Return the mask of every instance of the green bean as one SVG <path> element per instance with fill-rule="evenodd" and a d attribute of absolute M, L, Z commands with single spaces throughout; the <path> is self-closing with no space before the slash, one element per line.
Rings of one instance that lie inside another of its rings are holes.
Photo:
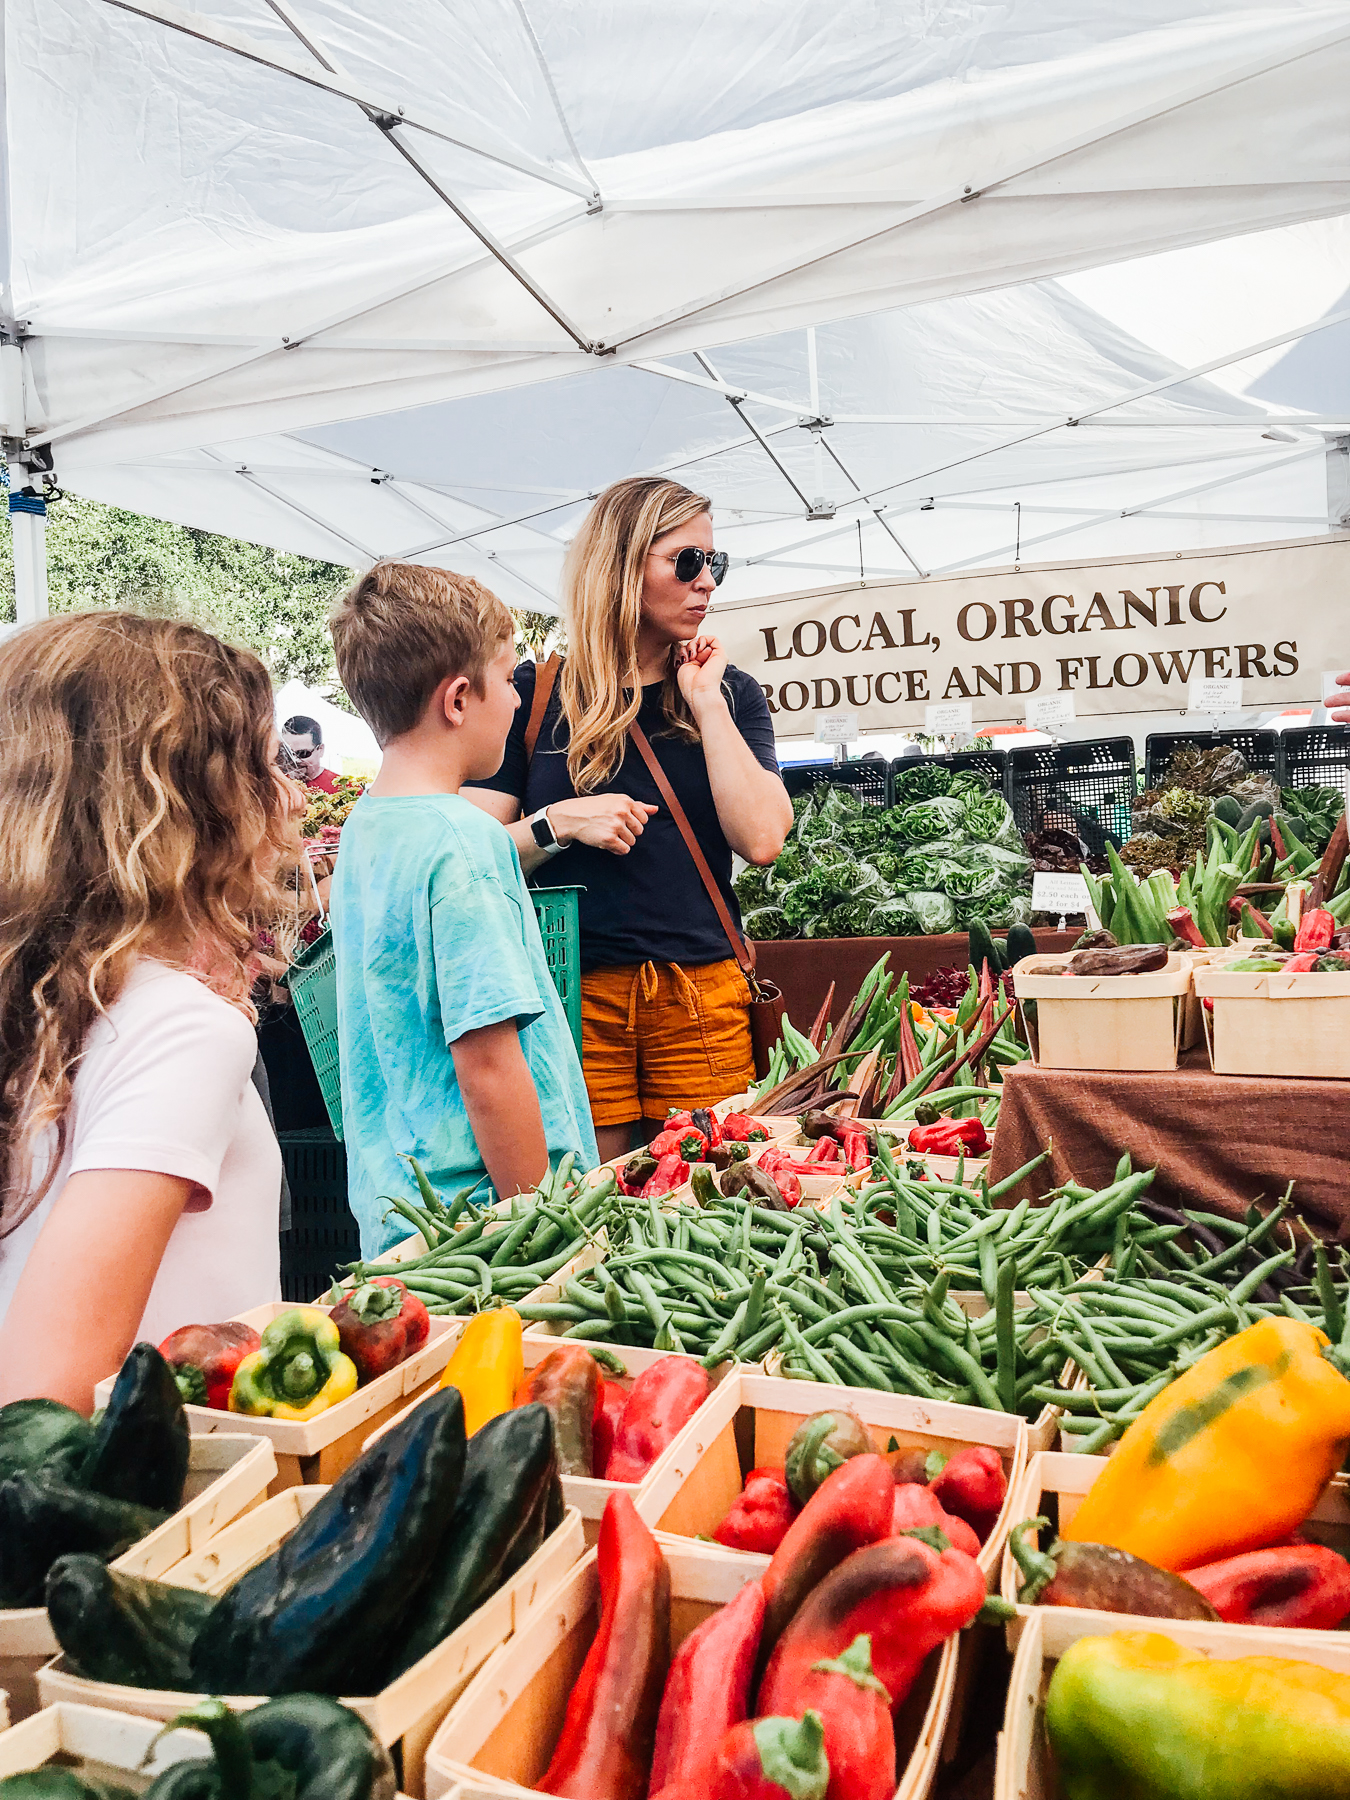
<path fill-rule="evenodd" d="M 1016 1348 L 1013 1317 L 1017 1270 L 1015 1262 L 1009 1260 L 997 1265 L 994 1301 L 996 1326 L 997 1382 L 1004 1411 L 1016 1411 Z"/>

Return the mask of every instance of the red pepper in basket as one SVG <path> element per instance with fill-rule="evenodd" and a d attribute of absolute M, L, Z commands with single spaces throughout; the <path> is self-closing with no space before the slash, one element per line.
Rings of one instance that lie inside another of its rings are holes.
<path fill-rule="evenodd" d="M 653 1795 L 653 1800 L 825 1800 L 830 1771 L 824 1748 L 822 1723 L 818 1715 L 808 1713 L 804 1719 L 760 1718 L 740 1724 L 725 1735 L 717 1748 L 704 1785 L 680 1784 Z"/>
<path fill-rule="evenodd" d="M 782 1469 L 756 1468 L 747 1476 L 741 1493 L 712 1535 L 717 1542 L 727 1547 L 752 1552 L 773 1555 L 780 1546 L 798 1511 Z"/>
<path fill-rule="evenodd" d="M 822 1721 L 829 1772 L 827 1800 L 891 1800 L 896 1784 L 896 1752 L 889 1693 L 872 1669 L 870 1638 L 860 1634 L 840 1656 L 816 1661 L 803 1673 L 792 1701 L 780 1690 L 780 1702 L 788 1713 L 800 1717 L 808 1710 L 818 1713 Z"/>
<path fill-rule="evenodd" d="M 804 1160 L 806 1165 L 836 1162 L 841 1158 L 841 1147 L 839 1142 L 832 1137 L 821 1136 Z"/>
<path fill-rule="evenodd" d="M 1294 949 L 1296 953 L 1307 951 L 1321 951 L 1329 947 L 1337 929 L 1336 922 L 1331 913 L 1324 909 L 1319 908 L 1306 911 L 1303 915 L 1295 938 Z"/>
<path fill-rule="evenodd" d="M 1232 1624 L 1334 1630 L 1350 1615 L 1350 1565 L 1332 1550 L 1316 1544 L 1295 1544 L 1249 1552 L 1185 1572 L 1185 1579 L 1209 1601 L 1224 1622 Z"/>
<path fill-rule="evenodd" d="M 1316 969 L 1319 959 L 1319 952 L 1313 951 L 1306 951 L 1290 957 L 1283 966 L 1282 973 L 1312 972 Z"/>
<path fill-rule="evenodd" d="M 682 1643 L 672 1662 L 660 1708 L 651 1768 L 650 1791 L 654 1795 L 667 1786 L 703 1784 L 724 1735 L 748 1716 L 751 1682 L 764 1618 L 764 1596 L 759 1582 L 751 1579 L 731 1601 L 697 1627 Z"/>
<path fill-rule="evenodd" d="M 757 1697 L 757 1707 L 766 1714 L 788 1711 L 813 1663 L 839 1656 L 861 1633 L 871 1637 L 873 1671 L 898 1706 L 904 1701 L 929 1652 L 974 1619 L 986 1599 L 986 1579 L 975 1559 L 949 1546 L 940 1551 L 907 1534 L 874 1543 L 849 1555 L 807 1595 L 773 1651 Z M 844 1466 L 852 1469 L 861 1457 Z"/>
<path fill-rule="evenodd" d="M 708 1140 L 699 1129 L 691 1124 L 676 1130 L 665 1128 L 654 1137 L 648 1147 L 648 1153 L 660 1160 L 673 1154 L 689 1162 L 703 1160 L 708 1147 Z"/>
<path fill-rule="evenodd" d="M 638 1482 L 703 1403 L 710 1391 L 710 1377 L 700 1364 L 685 1356 L 668 1356 L 647 1367 L 634 1382 L 615 1433 L 615 1441 L 603 1473 L 606 1481 Z"/>
<path fill-rule="evenodd" d="M 600 1626 L 571 1692 L 559 1741 L 539 1788 L 564 1800 L 640 1800 L 645 1795 L 669 1654 L 670 1576 L 663 1555 L 626 1494 L 611 1494 L 606 1504 L 598 1539 L 597 1570 L 601 1601 Z"/>
<path fill-rule="evenodd" d="M 937 1527 L 954 1546 L 972 1556 L 979 1556 L 980 1540 L 973 1528 L 963 1519 L 948 1513 L 931 1489 L 917 1483 L 905 1483 L 896 1485 L 892 1519 L 892 1535 L 898 1535 L 918 1528 Z"/>
<path fill-rule="evenodd" d="M 642 1187 L 640 1198 L 658 1197 L 671 1192 L 689 1179 L 689 1165 L 677 1152 L 660 1155 L 656 1169 Z"/>
<path fill-rule="evenodd" d="M 917 1153 L 956 1156 L 962 1153 L 975 1156 L 985 1155 L 989 1148 L 989 1141 L 983 1124 L 977 1117 L 961 1120 L 944 1118 L 931 1125 L 915 1127 L 909 1134 L 908 1147 Z"/>
<path fill-rule="evenodd" d="M 661 1126 L 662 1131 L 668 1130 L 677 1132 L 694 1124 L 693 1111 L 672 1108 Z"/>
<path fill-rule="evenodd" d="M 982 1543 L 988 1538 L 1002 1510 L 1007 1491 L 1007 1481 L 999 1452 L 990 1446 L 972 1445 L 955 1452 L 928 1485 L 945 1511 L 965 1521 L 975 1532 Z"/>
<path fill-rule="evenodd" d="M 616 1381 L 601 1379 L 592 1422 L 592 1472 L 603 1479 L 610 1458 L 617 1429 L 628 1400 L 628 1390 Z"/>
<path fill-rule="evenodd" d="M 844 1159 L 853 1171 L 870 1171 L 872 1154 L 869 1144 L 868 1132 L 861 1129 L 851 1129 L 846 1125 L 841 1125 L 840 1132 L 844 1155 Z"/>
<path fill-rule="evenodd" d="M 770 1134 L 768 1128 L 750 1115 L 743 1113 L 729 1113 L 721 1120 L 721 1130 L 723 1141 L 742 1142 L 750 1143 L 767 1141 Z"/>
<path fill-rule="evenodd" d="M 762 1578 L 766 1601 L 766 1616 L 760 1657 L 765 1658 L 814 1587 L 855 1551 L 889 1536 L 893 1512 L 894 1478 L 888 1461 L 877 1453 L 865 1453 L 850 1458 L 826 1477 L 792 1524 Z"/>
<path fill-rule="evenodd" d="M 354 1362 L 362 1385 L 396 1367 L 420 1349 L 430 1333 L 430 1318 L 424 1303 L 395 1277 L 373 1277 L 345 1295 L 330 1316 L 338 1328 L 341 1350 Z"/>
<path fill-rule="evenodd" d="M 230 1320 L 215 1325 L 189 1325 L 172 1332 L 158 1348 L 168 1364 L 185 1404 L 203 1405 L 219 1410 L 226 1410 L 235 1372 L 243 1359 L 261 1348 L 261 1339 L 257 1331 L 243 1322 Z"/>
<path fill-rule="evenodd" d="M 530 1372 L 517 1389 L 513 1404 L 517 1408 L 536 1402 L 544 1404 L 552 1422 L 560 1476 L 590 1476 L 595 1473 L 593 1448 L 594 1420 L 601 1382 L 598 1366 L 588 1349 L 580 1343 L 564 1343 L 544 1357 Z"/>
<path fill-rule="evenodd" d="M 723 1135 L 715 1115 L 707 1108 L 695 1109 L 691 1117 L 691 1122 L 704 1136 L 709 1148 L 717 1147 L 723 1140 Z"/>
<path fill-rule="evenodd" d="M 1167 912 L 1165 922 L 1172 930 L 1175 937 L 1199 949 L 1205 949 L 1209 947 L 1195 920 L 1190 908 L 1182 905 Z"/>

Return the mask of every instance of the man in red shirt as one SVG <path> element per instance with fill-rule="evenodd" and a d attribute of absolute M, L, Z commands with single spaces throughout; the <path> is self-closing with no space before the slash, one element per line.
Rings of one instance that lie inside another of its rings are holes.
<path fill-rule="evenodd" d="M 294 715 L 286 720 L 281 728 L 282 739 L 290 750 L 296 764 L 298 777 L 308 788 L 330 794 L 336 791 L 336 775 L 322 765 L 324 748 L 321 725 L 309 715 Z"/>

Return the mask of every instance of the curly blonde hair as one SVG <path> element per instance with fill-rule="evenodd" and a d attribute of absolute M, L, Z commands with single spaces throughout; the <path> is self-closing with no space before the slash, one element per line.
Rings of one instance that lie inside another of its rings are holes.
<path fill-rule="evenodd" d="M 665 477 L 630 477 L 613 484 L 598 497 L 570 545 L 564 564 L 562 587 L 568 651 L 559 679 L 561 709 L 570 734 L 567 762 L 571 782 L 578 795 L 596 790 L 622 763 L 628 731 L 640 711 L 642 696 L 637 647 L 646 560 L 655 539 L 712 510 L 710 500 Z M 673 658 L 665 673 L 662 700 L 666 730 L 673 735 L 695 742 L 700 738 L 677 682 Z"/>
<path fill-rule="evenodd" d="M 118 999 L 136 957 L 148 955 L 190 972 L 251 1017 L 258 931 L 283 911 L 282 868 L 293 868 L 300 849 L 292 805 L 273 762 L 274 722 L 270 677 L 260 660 L 188 623 L 116 612 L 92 612 L 51 619 L 19 631 L 0 644 L 0 1237 L 13 1230 L 48 1193 L 63 1149 L 73 1076 L 89 1027 Z M 58 1146 L 35 1183 L 35 1147 L 53 1126 Z"/>

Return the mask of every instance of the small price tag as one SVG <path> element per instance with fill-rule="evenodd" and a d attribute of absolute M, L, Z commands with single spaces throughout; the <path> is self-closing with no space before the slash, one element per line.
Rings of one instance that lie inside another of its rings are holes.
<path fill-rule="evenodd" d="M 814 742 L 824 745 L 851 744 L 859 739 L 858 717 L 855 713 L 841 712 L 837 713 L 819 713 L 815 715 L 815 725 Z"/>
<path fill-rule="evenodd" d="M 971 701 L 928 704 L 925 709 L 925 729 L 928 734 L 969 732 L 973 730 L 973 707 Z"/>
<path fill-rule="evenodd" d="M 1189 682 L 1187 712 L 1214 715 L 1241 710 L 1243 682 L 1239 679 L 1195 678 Z"/>
<path fill-rule="evenodd" d="M 1027 704 L 1026 723 L 1030 728 L 1048 731 L 1071 724 L 1076 720 L 1076 710 L 1073 695 L 1064 694 L 1031 699 Z"/>
<path fill-rule="evenodd" d="M 1088 889 L 1082 875 L 1036 871 L 1033 875 L 1032 903 L 1034 910 L 1062 916 L 1088 912 L 1090 904 Z"/>

